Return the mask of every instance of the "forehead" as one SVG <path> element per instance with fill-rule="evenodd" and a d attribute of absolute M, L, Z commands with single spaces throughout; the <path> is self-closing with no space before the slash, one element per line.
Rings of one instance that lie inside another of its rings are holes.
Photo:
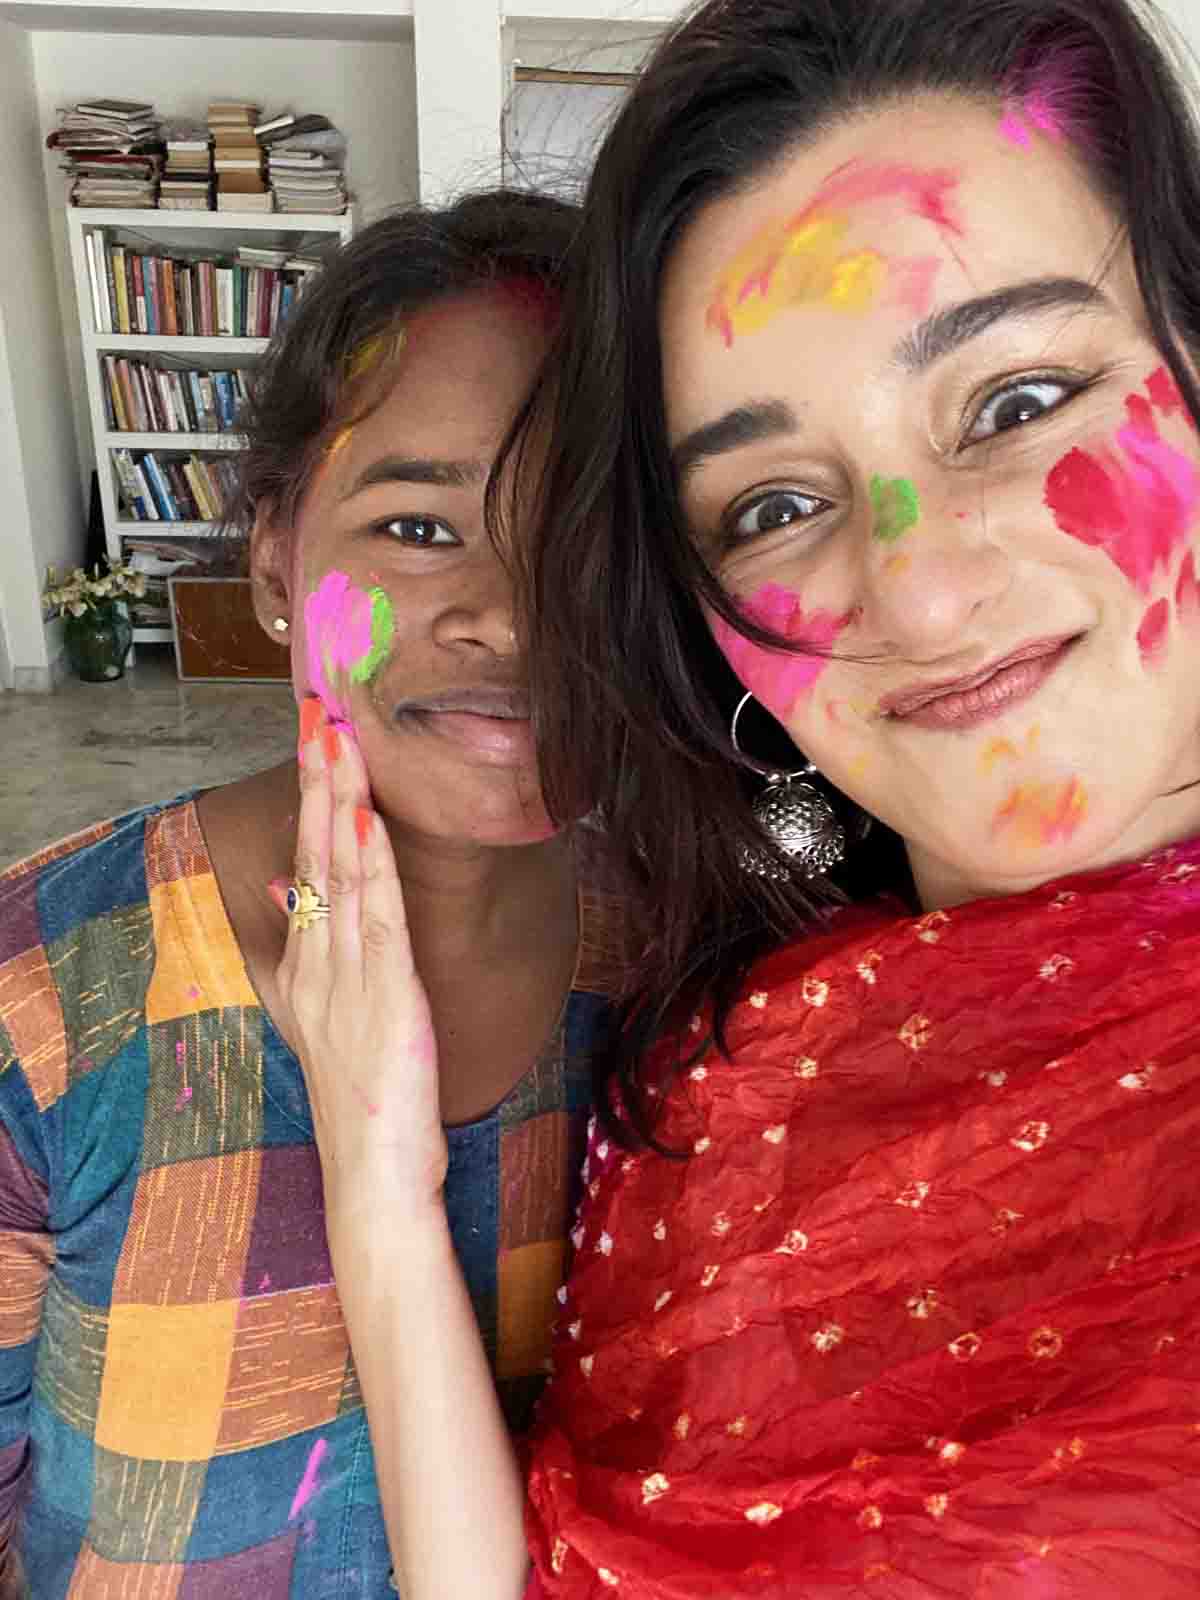
<path fill-rule="evenodd" d="M 496 445 L 531 386 L 545 348 L 546 334 L 538 317 L 504 284 L 459 294 L 424 309 L 402 322 L 393 382 L 381 404 L 354 429 L 356 444 L 390 441 L 413 453 L 447 454 L 447 443 L 456 440 L 454 454 L 467 445 L 477 450 Z"/>
<path fill-rule="evenodd" d="M 661 305 L 669 405 L 674 430 L 681 392 L 702 410 L 703 390 L 770 360 L 772 347 L 834 340 L 838 360 L 874 359 L 928 310 L 1036 277 L 1100 278 L 1114 234 L 1114 219 L 1089 184 L 1084 167 L 1066 139 L 1038 131 L 1016 140 L 1000 104 L 928 96 L 863 116 L 784 156 L 755 183 L 710 205 L 694 219 L 666 267 Z M 827 386 L 828 364 L 814 371 L 814 380 Z"/>

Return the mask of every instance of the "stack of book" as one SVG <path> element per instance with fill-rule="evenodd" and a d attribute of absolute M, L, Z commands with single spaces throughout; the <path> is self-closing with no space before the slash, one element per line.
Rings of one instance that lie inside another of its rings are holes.
<path fill-rule="evenodd" d="M 232 459 L 204 459 L 192 453 L 185 458 L 147 451 L 136 454 L 126 448 L 112 451 L 119 489 L 121 517 L 128 520 L 174 522 L 220 522 L 224 507 L 236 489 L 238 467 Z"/>
<path fill-rule="evenodd" d="M 255 135 L 255 125 L 260 115 L 260 108 L 251 104 L 230 102 L 213 102 L 208 109 L 208 126 L 214 141 L 214 165 L 217 181 L 217 209 L 235 211 L 270 211 L 273 207 L 273 199 L 263 175 L 262 151 Z"/>
<path fill-rule="evenodd" d="M 72 205 L 93 207 L 154 208 L 163 161 L 158 119 L 152 104 L 112 99 L 97 99 L 78 103 L 72 110 L 59 112 L 59 125 L 47 138 L 47 147 L 63 154 L 62 168 L 72 179 L 68 196 Z"/>
<path fill-rule="evenodd" d="M 213 175 L 210 134 L 202 124 L 176 123 L 164 128 L 167 157 L 159 192 L 159 208 L 182 210 L 213 210 Z"/>
<path fill-rule="evenodd" d="M 318 114 L 293 115 L 289 111 L 259 124 L 255 130 L 267 151 L 269 179 L 276 210 L 283 212 L 302 212 L 341 215 L 346 209 L 348 201 L 343 169 L 345 138 L 325 117 Z"/>

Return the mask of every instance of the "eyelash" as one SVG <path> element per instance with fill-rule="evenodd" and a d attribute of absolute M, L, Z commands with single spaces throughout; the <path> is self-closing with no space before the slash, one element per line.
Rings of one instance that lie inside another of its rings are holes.
<path fill-rule="evenodd" d="M 1004 433 L 1017 432 L 1058 411 L 1094 385 L 1098 377 L 1087 378 L 1059 373 L 1027 373 L 1007 380 L 989 391 L 975 412 L 972 426 L 960 436 L 957 448 L 960 452 L 976 444 L 997 440 Z M 811 522 L 831 506 L 831 502 L 793 487 L 778 486 L 769 488 L 739 502 L 726 513 L 721 525 L 721 545 L 727 550 L 749 543 L 778 529 L 745 533 L 738 530 L 738 523 L 751 513 L 762 508 L 772 499 L 789 497 L 809 503 L 817 508 L 808 515 L 795 518 L 797 522 Z M 973 438 L 971 434 L 989 408 L 1024 389 L 1046 385 L 1058 386 L 1064 392 L 1057 401 L 1026 421 Z M 791 522 L 778 524 L 780 528 L 792 526 Z"/>
<path fill-rule="evenodd" d="M 405 515 L 385 519 L 373 524 L 371 530 L 409 548 L 421 549 L 444 548 L 460 545 L 461 541 L 451 526 L 439 518 L 419 515 Z M 451 535 L 450 539 L 413 540 L 400 537 L 393 530 L 405 526 L 419 525 L 442 531 Z"/>

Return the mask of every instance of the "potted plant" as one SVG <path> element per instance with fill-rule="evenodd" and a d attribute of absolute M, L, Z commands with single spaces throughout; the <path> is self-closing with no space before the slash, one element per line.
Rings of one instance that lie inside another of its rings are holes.
<path fill-rule="evenodd" d="M 122 678 L 133 635 L 126 603 L 127 598 L 142 598 L 146 591 L 146 576 L 126 565 L 106 562 L 107 571 L 102 575 L 98 564 L 90 577 L 82 567 L 76 567 L 68 580 L 60 585 L 53 585 L 53 568 L 45 598 L 50 605 L 57 608 L 64 621 L 64 646 L 73 671 L 84 681 L 101 682 Z"/>

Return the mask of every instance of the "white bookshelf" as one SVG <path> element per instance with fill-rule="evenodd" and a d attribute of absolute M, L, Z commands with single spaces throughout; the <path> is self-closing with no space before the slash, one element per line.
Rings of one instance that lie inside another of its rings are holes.
<path fill-rule="evenodd" d="M 231 454 L 244 447 L 244 437 L 233 432 L 135 431 L 111 428 L 105 401 L 104 355 L 124 353 L 132 357 L 168 356 L 181 366 L 210 371 L 249 367 L 267 346 L 268 339 L 225 335 L 201 336 L 135 334 L 110 331 L 97 326 L 87 250 L 88 234 L 95 233 L 148 252 L 234 257 L 238 244 L 287 250 L 292 255 L 333 239 L 344 242 L 353 232 L 353 212 L 337 216 L 290 213 L 257 213 L 71 208 L 67 212 L 69 246 L 79 319 L 88 404 L 104 521 L 106 548 L 113 559 L 122 559 L 126 537 L 194 538 L 215 535 L 218 526 L 209 522 L 156 520 L 140 521 L 121 514 L 113 452 L 120 449 L 213 457 Z M 134 643 L 170 643 L 173 637 L 170 626 L 135 628 Z"/>

